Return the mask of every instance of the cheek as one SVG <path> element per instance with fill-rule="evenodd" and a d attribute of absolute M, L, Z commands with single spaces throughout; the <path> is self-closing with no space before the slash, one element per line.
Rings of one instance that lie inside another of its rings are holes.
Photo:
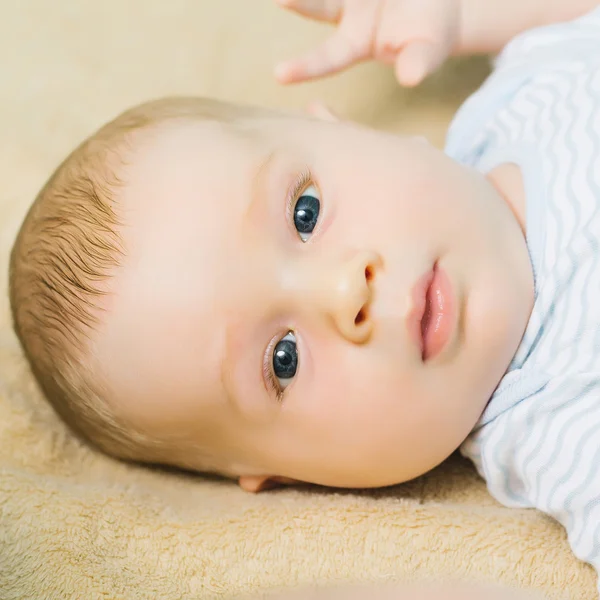
<path fill-rule="evenodd" d="M 461 406 L 468 408 L 468 395 L 461 384 L 454 390 L 456 381 L 451 373 L 433 374 L 398 358 L 398 354 L 367 347 L 340 346 L 333 344 L 328 348 L 321 346 L 315 357 L 315 365 L 309 381 L 305 384 L 300 402 L 298 415 L 304 427 L 327 440 L 337 439 L 337 444 L 354 443 L 375 448 L 397 441 L 399 436 L 414 442 L 422 437 L 430 427 L 436 430 L 448 422 L 461 421 Z"/>
<path fill-rule="evenodd" d="M 311 375 L 303 391 L 302 411 L 309 427 L 322 427 L 329 436 L 333 425 L 339 431 L 356 431 L 367 425 L 370 427 L 379 426 L 389 417 L 395 418 L 400 417 L 403 411 L 403 398 L 414 397 L 418 392 L 415 381 L 410 372 L 404 372 L 398 368 L 402 364 L 393 353 L 377 353 L 370 347 L 354 346 L 333 342 L 320 344 L 313 353 L 314 361 Z"/>
<path fill-rule="evenodd" d="M 451 453 L 462 439 L 447 422 L 455 408 L 447 400 L 446 388 L 433 385 L 415 369 L 398 370 L 397 360 L 385 362 L 364 348 L 349 348 L 332 346 L 315 355 L 316 364 L 310 379 L 297 388 L 293 401 L 288 405 L 285 432 L 285 447 L 289 452 L 290 461 L 310 471 L 297 474 L 299 478 L 328 484 L 357 486 L 370 485 L 388 485 L 420 474 Z M 327 471 L 338 478 L 346 475 L 349 479 L 317 479 Z M 384 478 L 371 481 L 370 476 Z M 367 479 L 353 479 L 359 476 Z"/>
<path fill-rule="evenodd" d="M 335 215 L 332 221 L 331 233 L 335 238 L 336 242 L 344 245 L 381 244 L 388 243 L 398 245 L 405 241 L 413 243 L 422 239 L 425 233 L 430 237 L 436 228 L 442 226 L 447 227 L 449 221 L 453 221 L 460 217 L 460 191 L 452 191 L 456 186 L 451 183 L 444 185 L 436 178 L 427 179 L 414 177 L 405 180 L 395 176 L 375 186 L 362 181 L 343 195 L 343 203 L 336 207 Z"/>

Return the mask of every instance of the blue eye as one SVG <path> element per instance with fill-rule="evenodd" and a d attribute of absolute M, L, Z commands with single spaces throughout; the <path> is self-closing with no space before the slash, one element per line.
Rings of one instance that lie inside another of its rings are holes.
<path fill-rule="evenodd" d="M 309 238 L 317 224 L 320 211 L 320 201 L 315 186 L 311 185 L 301 195 L 296 202 L 293 215 L 295 227 L 302 241 L 306 242 Z"/>
<path fill-rule="evenodd" d="M 298 354 L 297 350 L 296 339 L 293 333 L 289 331 L 274 347 L 272 360 L 273 372 L 282 390 L 289 385 L 296 374 L 298 366 Z"/>

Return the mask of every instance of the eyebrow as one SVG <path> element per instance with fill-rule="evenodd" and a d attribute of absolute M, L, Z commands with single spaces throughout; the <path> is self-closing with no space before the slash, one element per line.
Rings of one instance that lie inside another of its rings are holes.
<path fill-rule="evenodd" d="M 244 218 L 248 216 L 249 211 L 259 202 L 263 194 L 266 179 L 277 153 L 273 150 L 264 155 L 258 162 L 252 173 L 250 189 L 250 200 Z M 238 405 L 238 396 L 235 384 L 233 360 L 229 351 L 230 344 L 229 340 L 236 334 L 231 331 L 231 327 L 228 322 L 225 327 L 225 344 L 224 355 L 221 362 L 220 375 L 221 383 L 230 402 Z"/>

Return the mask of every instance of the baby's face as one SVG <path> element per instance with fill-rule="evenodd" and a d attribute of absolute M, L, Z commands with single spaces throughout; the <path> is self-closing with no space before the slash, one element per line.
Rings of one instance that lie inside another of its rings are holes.
<path fill-rule="evenodd" d="M 395 484 L 428 471 L 454 451 L 472 429 L 515 352 L 531 309 L 532 277 L 526 246 L 518 221 L 492 184 L 481 175 L 461 167 L 422 140 L 389 135 L 348 124 L 328 123 L 301 117 L 275 118 L 252 123 L 253 133 L 239 136 L 214 123 L 183 123 L 162 128 L 143 143 L 136 154 L 120 199 L 126 260 L 116 276 L 104 326 L 97 341 L 97 354 L 121 411 L 150 432 L 173 437 L 174 454 L 164 460 L 189 468 L 200 468 L 207 452 L 212 453 L 220 468 L 249 482 L 268 475 L 336 486 L 361 487 Z"/>

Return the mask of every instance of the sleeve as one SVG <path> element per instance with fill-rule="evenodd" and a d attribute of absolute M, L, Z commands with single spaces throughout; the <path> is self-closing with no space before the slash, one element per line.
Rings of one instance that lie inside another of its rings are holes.
<path fill-rule="evenodd" d="M 600 574 L 600 387 L 597 375 L 594 382 L 582 380 L 578 387 L 581 392 L 569 403 L 544 399 L 531 407 L 517 406 L 496 423 L 492 430 L 478 444 L 479 462 L 478 469 L 487 482 L 489 490 L 497 500 L 508 506 L 536 508 L 554 518 L 565 527 L 570 545 L 576 557 L 589 564 Z"/>
<path fill-rule="evenodd" d="M 525 31 L 509 41 L 494 61 L 494 70 L 499 71 L 507 69 L 519 69 L 531 66 L 542 69 L 544 65 L 556 64 L 556 61 L 574 60 L 579 56 L 585 59 L 598 54 L 600 50 L 600 6 L 578 18 L 570 21 L 539 27 Z"/>

